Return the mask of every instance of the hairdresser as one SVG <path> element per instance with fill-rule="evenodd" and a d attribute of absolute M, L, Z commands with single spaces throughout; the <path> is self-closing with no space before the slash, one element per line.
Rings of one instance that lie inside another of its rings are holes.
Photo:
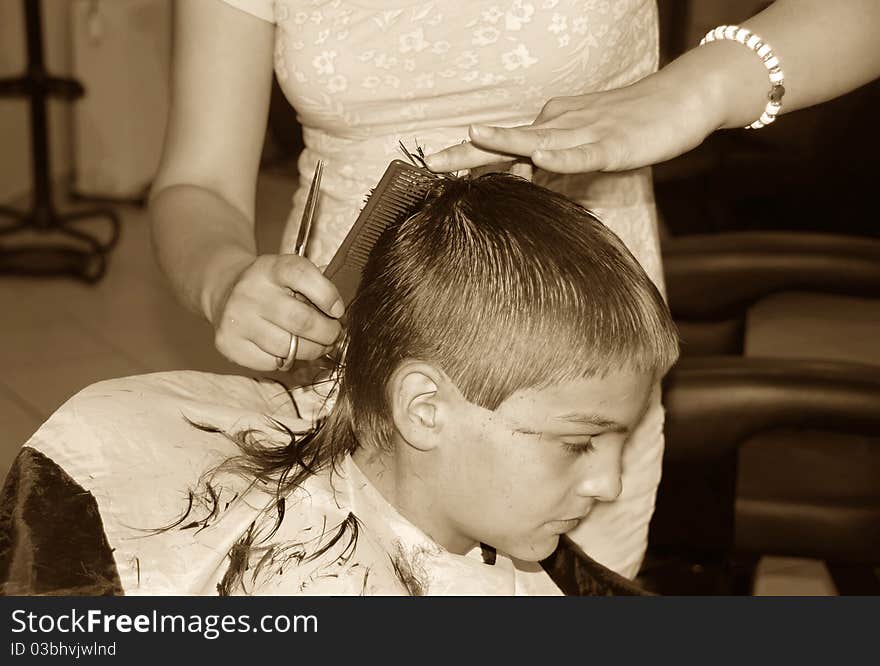
<path fill-rule="evenodd" d="M 314 359 L 329 349 L 340 334 L 338 293 L 316 267 L 327 263 L 356 217 L 363 200 L 391 160 L 400 157 L 399 142 L 424 149 L 435 171 L 459 170 L 518 157 L 535 162 L 534 180 L 594 210 L 630 249 L 654 281 L 663 287 L 649 165 L 690 149 L 717 128 L 769 122 L 776 114 L 842 93 L 877 75 L 878 60 L 873 31 L 880 13 L 877 0 L 779 2 L 744 25 L 767 44 L 761 49 L 748 34 L 724 34 L 657 72 L 657 8 L 649 0 L 478 0 L 466 3 L 438 3 L 409 0 L 350 0 L 308 3 L 299 0 L 188 0 L 176 3 L 171 112 L 163 159 L 150 201 L 154 245 L 161 266 L 180 301 L 212 323 L 218 350 L 240 366 L 269 371 L 286 365 L 292 358 Z M 600 562 L 625 575 L 634 576 L 643 557 L 662 456 L 662 412 L 658 392 L 624 452 L 623 492 L 618 501 L 595 508 L 573 536 Z M 266 126 L 273 70 L 304 127 L 305 148 L 299 159 L 300 184 L 278 254 L 257 255 L 254 230 L 255 187 Z M 309 183 L 318 158 L 326 164 L 308 260 L 291 254 Z M 314 305 L 290 297 L 289 290 L 300 292 Z"/>

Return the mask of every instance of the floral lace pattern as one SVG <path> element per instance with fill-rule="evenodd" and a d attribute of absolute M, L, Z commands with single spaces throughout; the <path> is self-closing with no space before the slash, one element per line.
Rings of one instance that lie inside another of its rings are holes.
<path fill-rule="evenodd" d="M 326 169 L 311 258 L 326 264 L 352 223 L 365 196 L 391 159 L 399 157 L 398 140 L 433 151 L 464 140 L 468 124 L 476 122 L 511 125 L 531 122 L 549 98 L 623 86 L 653 72 L 657 60 L 656 9 L 649 0 L 479 0 L 467 3 L 336 0 L 276 0 L 273 5 L 276 24 L 275 71 L 305 128 L 306 149 L 299 160 L 302 177 L 308 179 L 318 158 L 324 159 Z M 640 259 L 655 279 L 660 279 L 650 181 L 647 172 L 586 177 L 544 178 L 544 183 L 597 210 Z M 294 201 L 293 221 L 283 240 L 285 250 L 292 245 L 304 196 L 302 189 Z"/>

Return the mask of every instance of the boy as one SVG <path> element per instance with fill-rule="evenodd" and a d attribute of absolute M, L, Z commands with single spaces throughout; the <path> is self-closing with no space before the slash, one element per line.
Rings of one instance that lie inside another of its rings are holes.
<path fill-rule="evenodd" d="M 74 479 L 95 495 L 122 588 L 126 593 L 385 594 L 552 594 L 560 591 L 537 563 L 556 551 L 561 535 L 575 528 L 597 501 L 613 501 L 620 491 L 621 450 L 646 407 L 651 389 L 678 356 L 675 330 L 660 294 L 621 242 L 585 209 L 547 190 L 503 173 L 471 179 L 442 179 L 418 212 L 383 232 L 364 270 L 363 282 L 347 314 L 347 338 L 332 407 L 316 428 L 302 414 L 314 393 L 298 392 L 294 413 L 273 411 L 274 433 L 262 433 L 255 409 L 247 417 L 239 408 L 249 400 L 239 377 L 220 380 L 239 412 L 203 407 L 175 387 L 170 400 L 211 442 L 170 448 L 144 461 L 142 445 L 128 447 L 124 456 L 139 456 L 138 474 L 121 475 L 119 463 L 102 458 L 97 479 Z M 57 460 L 62 452 L 39 433 L 65 431 L 64 413 L 96 414 L 93 403 L 107 394 L 107 383 L 68 404 L 28 443 Z M 179 491 L 207 461 L 240 453 L 204 477 L 181 508 Z M 152 468 L 162 469 L 161 476 L 147 477 L 155 499 L 146 511 L 134 485 Z M 161 392 L 140 382 L 136 394 L 161 412 Z M 222 432 L 237 430 L 236 451 Z M 167 525 L 174 503 L 185 511 Z M 266 385 L 260 386 L 267 413 L 271 407 Z M 107 489 L 124 477 L 127 491 Z M 107 431 L 89 417 L 90 432 Z M 201 376 L 186 381 L 218 382 Z"/>

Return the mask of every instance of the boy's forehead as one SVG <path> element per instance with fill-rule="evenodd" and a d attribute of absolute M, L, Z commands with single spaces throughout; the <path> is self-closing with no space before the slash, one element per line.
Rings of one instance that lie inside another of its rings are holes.
<path fill-rule="evenodd" d="M 517 391 L 501 404 L 495 412 L 506 424 L 518 427 L 543 424 L 572 425 L 590 425 L 611 428 L 628 428 L 639 420 L 654 380 L 650 373 L 616 372 L 603 376 L 588 377 L 560 382 L 543 387 Z"/>

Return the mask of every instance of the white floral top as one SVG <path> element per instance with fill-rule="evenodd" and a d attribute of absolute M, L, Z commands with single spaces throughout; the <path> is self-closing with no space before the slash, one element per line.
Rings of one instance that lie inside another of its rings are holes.
<path fill-rule="evenodd" d="M 325 161 L 322 195 L 311 253 L 316 263 L 327 263 L 355 219 L 369 189 L 375 185 L 390 160 L 401 157 L 398 142 L 430 152 L 464 140 L 470 123 L 514 125 L 532 122 L 550 97 L 604 90 L 630 84 L 655 70 L 658 54 L 656 6 L 652 0 L 472 0 L 465 2 L 382 0 L 224 0 L 233 6 L 275 23 L 275 71 L 304 128 L 305 146 L 299 162 L 302 181 L 308 181 L 319 158 Z M 538 173 L 536 180 L 590 207 L 621 236 L 656 281 L 661 280 L 649 170 L 630 173 L 563 176 Z M 288 251 L 292 247 L 306 188 L 300 188 L 283 244 Z"/>
<path fill-rule="evenodd" d="M 298 160 L 301 182 L 282 243 L 284 252 L 292 249 L 308 185 L 318 158 L 326 162 L 320 201 L 309 254 L 317 264 L 327 264 L 355 219 L 365 197 L 392 159 L 402 157 L 398 142 L 432 152 L 464 140 L 471 122 L 512 126 L 532 122 L 549 98 L 611 89 L 632 83 L 656 70 L 658 59 L 657 12 L 654 0 L 469 0 L 465 2 L 410 0 L 222 0 L 275 25 L 275 73 L 304 126 L 305 149 Z M 624 455 L 623 495 L 612 505 L 598 506 L 573 536 L 591 555 L 610 568 L 631 577 L 636 573 L 644 551 L 662 459 L 662 414 L 658 393 L 640 429 L 633 435 Z M 533 180 L 589 207 L 620 236 L 656 283 L 663 288 L 656 219 L 649 168 L 630 172 L 565 175 L 537 171 Z"/>

